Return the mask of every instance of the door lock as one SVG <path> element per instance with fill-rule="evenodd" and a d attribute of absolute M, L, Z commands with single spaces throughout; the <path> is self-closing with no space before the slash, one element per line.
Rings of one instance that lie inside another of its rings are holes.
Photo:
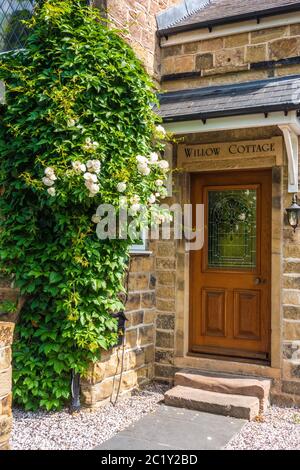
<path fill-rule="evenodd" d="M 263 279 L 259 277 L 257 278 L 256 278 L 254 282 L 256 286 L 257 285 L 258 287 L 258 285 L 262 285 L 267 283 L 267 280 L 265 279 Z"/>

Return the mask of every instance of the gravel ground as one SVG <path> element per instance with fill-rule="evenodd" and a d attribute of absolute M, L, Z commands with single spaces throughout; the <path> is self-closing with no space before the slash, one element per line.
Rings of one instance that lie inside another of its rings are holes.
<path fill-rule="evenodd" d="M 135 392 L 130 398 L 120 399 L 115 407 L 109 404 L 96 411 L 83 411 L 73 416 L 69 414 L 67 410 L 52 413 L 40 412 L 25 412 L 19 409 L 13 410 L 14 421 L 11 442 L 12 449 L 21 450 L 84 450 L 91 449 L 105 441 L 145 415 L 155 411 L 167 388 L 156 384 L 150 386 L 139 392 Z"/>
<path fill-rule="evenodd" d="M 225 449 L 229 450 L 300 450 L 300 412 L 299 408 L 282 408 L 273 406 L 260 421 L 256 421 L 246 424 L 238 435 L 235 436 Z"/>

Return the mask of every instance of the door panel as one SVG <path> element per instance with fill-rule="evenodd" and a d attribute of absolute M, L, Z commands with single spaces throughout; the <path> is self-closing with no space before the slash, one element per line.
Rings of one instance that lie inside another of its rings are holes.
<path fill-rule="evenodd" d="M 226 323 L 225 316 L 225 309 L 226 305 L 225 300 L 225 291 L 223 290 L 203 289 L 202 295 L 203 297 L 203 308 L 204 316 L 203 314 L 202 333 L 205 336 L 218 336 L 225 337 L 226 335 L 225 327 Z"/>
<path fill-rule="evenodd" d="M 271 171 L 265 170 L 254 172 L 245 171 L 216 174 L 207 174 L 193 175 L 191 197 L 193 205 L 205 204 L 205 244 L 202 250 L 191 252 L 190 267 L 190 351 L 251 358 L 269 359 L 270 343 L 271 246 L 271 228 L 272 186 Z"/>
<path fill-rule="evenodd" d="M 261 341 L 261 310 L 260 291 L 234 291 L 234 337 L 237 339 L 252 339 L 257 341 Z"/>

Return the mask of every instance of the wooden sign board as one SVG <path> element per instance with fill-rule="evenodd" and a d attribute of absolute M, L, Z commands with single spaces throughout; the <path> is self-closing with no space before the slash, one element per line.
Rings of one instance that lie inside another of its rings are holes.
<path fill-rule="evenodd" d="M 213 144 L 180 144 L 178 147 L 178 168 L 192 171 L 194 168 L 201 171 L 201 166 L 205 167 L 210 166 L 217 168 L 218 162 L 228 162 L 227 166 L 230 167 L 230 161 L 233 167 L 237 167 L 240 161 L 241 167 L 245 167 L 247 161 L 259 160 L 269 162 L 267 166 L 282 165 L 283 161 L 283 141 L 282 137 L 274 137 L 266 140 L 257 140 L 234 142 L 219 143 Z"/>

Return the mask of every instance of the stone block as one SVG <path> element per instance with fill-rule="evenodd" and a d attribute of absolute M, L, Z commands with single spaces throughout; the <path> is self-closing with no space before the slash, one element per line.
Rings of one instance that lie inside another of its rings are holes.
<path fill-rule="evenodd" d="M 204 40 L 199 42 L 198 47 L 198 51 L 201 52 L 208 52 L 217 51 L 223 49 L 224 45 L 224 39 L 222 38 L 213 38 L 215 39 Z"/>
<path fill-rule="evenodd" d="M 173 381 L 175 372 L 176 370 L 174 366 L 165 364 L 155 364 L 154 368 L 155 378 L 158 379 L 163 379 L 169 382 L 172 381 Z"/>
<path fill-rule="evenodd" d="M 168 258 L 157 258 L 156 261 L 156 266 L 157 270 L 171 270 L 175 271 L 176 269 L 176 259 Z"/>
<path fill-rule="evenodd" d="M 235 66 L 240 66 L 245 64 L 245 48 L 237 48 L 233 49 L 224 49 L 215 53 L 215 64 L 216 70 L 218 67 Z"/>
<path fill-rule="evenodd" d="M 283 358 L 287 360 L 295 360 L 300 361 L 300 338 L 299 341 L 284 342 L 283 345 Z"/>
<path fill-rule="evenodd" d="M 198 70 L 200 71 L 204 69 L 209 69 L 213 68 L 214 59 L 212 53 L 206 53 L 204 54 L 200 54 L 196 56 L 196 70 Z"/>
<path fill-rule="evenodd" d="M 165 242 L 163 243 L 158 243 L 157 248 L 157 257 L 163 257 L 170 258 L 175 257 L 176 251 L 176 249 L 174 243 L 169 242 Z"/>
<path fill-rule="evenodd" d="M 141 274 L 135 274 L 131 273 L 129 276 L 129 290 L 130 292 L 134 292 L 143 290 L 147 290 L 149 287 L 149 274 L 145 273 Z"/>
<path fill-rule="evenodd" d="M 156 349 L 155 354 L 155 362 L 158 363 L 168 364 L 173 365 L 174 361 L 174 351 L 172 350 L 166 350 Z"/>
<path fill-rule="evenodd" d="M 283 304 L 285 305 L 289 305 L 300 306 L 300 291 L 297 290 L 285 289 L 283 291 Z"/>
<path fill-rule="evenodd" d="M 149 309 L 151 310 L 146 310 L 144 313 L 144 324 L 154 324 L 156 319 L 156 310 L 154 309 Z"/>
<path fill-rule="evenodd" d="M 175 272 L 167 272 L 159 271 L 157 274 L 157 281 L 158 285 L 169 286 L 175 286 L 176 274 Z"/>
<path fill-rule="evenodd" d="M 282 391 L 285 393 L 296 395 L 300 395 L 300 382 L 284 381 L 282 383 Z"/>
<path fill-rule="evenodd" d="M 159 313 L 157 316 L 156 322 L 156 326 L 158 329 L 165 330 L 174 330 L 175 328 L 175 319 L 174 315 L 167 315 Z"/>
<path fill-rule="evenodd" d="M 162 58 L 170 57 L 172 56 L 181 55 L 183 51 L 183 46 L 181 45 L 173 45 L 175 46 L 171 46 L 162 48 Z"/>
<path fill-rule="evenodd" d="M 138 340 L 139 346 L 141 346 L 153 343 L 154 341 L 154 329 L 153 325 L 149 325 L 151 326 L 147 326 L 139 327 Z"/>
<path fill-rule="evenodd" d="M 126 330 L 125 339 L 125 344 L 127 348 L 135 348 L 137 344 L 137 328 L 133 328 L 135 329 Z"/>
<path fill-rule="evenodd" d="M 12 376 L 12 371 L 11 367 L 1 372 L 0 373 L 0 392 L 1 396 L 5 396 L 9 394 L 10 394 L 11 390 Z"/>
<path fill-rule="evenodd" d="M 146 292 L 148 293 L 143 293 L 141 297 L 141 308 L 153 308 L 155 305 L 155 292 Z"/>
<path fill-rule="evenodd" d="M 138 310 L 140 311 L 129 312 L 131 313 L 126 313 L 126 317 L 128 320 L 128 322 L 126 322 L 126 327 L 129 328 L 142 324 L 144 320 L 144 311 L 142 310 Z"/>
<path fill-rule="evenodd" d="M 300 306 L 298 307 L 296 306 L 286 305 L 283 308 L 284 319 L 299 320 L 300 322 Z"/>
<path fill-rule="evenodd" d="M 174 349 L 174 332 L 172 331 L 167 331 L 157 330 L 156 333 L 156 347 L 166 349 Z"/>
<path fill-rule="evenodd" d="M 198 51 L 199 47 L 199 40 L 198 42 L 194 42 L 188 43 L 183 45 L 183 54 L 194 54 Z"/>
<path fill-rule="evenodd" d="M 300 36 L 300 24 L 293 24 L 295 25 L 290 25 L 290 35 L 293 36 Z"/>
<path fill-rule="evenodd" d="M 10 347 L 6 347 L 4 348 L 0 348 L 0 371 L 4 369 L 6 369 L 10 367 L 11 361 L 11 349 Z M 1 390 L 0 392 L 0 397 L 1 395 Z"/>
<path fill-rule="evenodd" d="M 249 44 L 250 39 L 249 34 L 250 33 L 240 33 L 242 34 L 238 34 L 230 36 L 224 38 L 224 48 L 232 48 L 242 46 Z"/>
<path fill-rule="evenodd" d="M 296 259 L 295 260 L 291 259 L 284 261 L 284 265 L 283 268 L 285 273 L 300 273 L 300 261 Z"/>
<path fill-rule="evenodd" d="M 150 363 L 151 365 L 154 361 L 155 353 L 154 345 L 150 345 L 144 348 L 145 358 L 145 363 L 148 364 Z"/>
<path fill-rule="evenodd" d="M 174 312 L 175 310 L 175 301 L 173 300 L 168 300 L 160 299 L 158 298 L 156 302 L 156 306 L 158 310 L 165 312 Z"/>
<path fill-rule="evenodd" d="M 292 340 L 296 341 L 300 339 L 300 322 L 295 320 L 285 320 L 284 323 L 284 339 L 287 340 Z"/>
<path fill-rule="evenodd" d="M 127 303 L 126 304 L 126 311 L 128 312 L 136 310 L 139 310 L 141 307 L 141 297 L 139 293 L 134 293 L 136 294 L 129 294 Z"/>
<path fill-rule="evenodd" d="M 154 256 L 150 256 L 146 255 L 148 256 L 133 256 L 131 260 L 130 272 L 134 273 L 151 272 L 154 268 Z"/>
<path fill-rule="evenodd" d="M 0 321 L 0 348 L 11 345 L 13 341 L 14 326 L 15 326 L 13 323 L 3 322 Z"/>
<path fill-rule="evenodd" d="M 10 416 L 12 415 L 12 393 L 10 393 L 10 394 L 2 398 L 0 398 L 0 414 Z M 0 392 L 1 394 L 1 390 Z"/>
<path fill-rule="evenodd" d="M 251 40 L 251 44 L 257 44 L 266 43 L 275 39 L 281 38 L 288 35 L 288 28 L 284 26 L 280 26 L 280 27 L 269 28 L 267 29 L 256 31 L 250 33 Z"/>
<path fill-rule="evenodd" d="M 265 45 L 248 46 L 246 50 L 246 62 L 253 63 L 261 62 L 267 60 L 267 46 L 264 44 Z"/>
<path fill-rule="evenodd" d="M 12 418 L 11 416 L 3 415 L 4 416 L 0 416 L 0 436 L 10 435 L 8 434 L 11 432 L 12 426 Z"/>
<path fill-rule="evenodd" d="M 175 287 L 167 286 L 163 286 L 165 287 L 158 286 L 156 292 L 157 297 L 161 298 L 170 299 L 174 299 L 175 297 Z"/>
<path fill-rule="evenodd" d="M 271 42 L 269 45 L 269 60 L 278 60 L 291 57 L 298 56 L 300 48 L 300 38 L 291 38 L 281 39 Z"/>
<path fill-rule="evenodd" d="M 173 73 L 180 73 L 191 72 L 195 70 L 195 56 L 191 55 L 186 55 L 188 56 L 178 56 L 174 57 L 174 68 Z"/>

